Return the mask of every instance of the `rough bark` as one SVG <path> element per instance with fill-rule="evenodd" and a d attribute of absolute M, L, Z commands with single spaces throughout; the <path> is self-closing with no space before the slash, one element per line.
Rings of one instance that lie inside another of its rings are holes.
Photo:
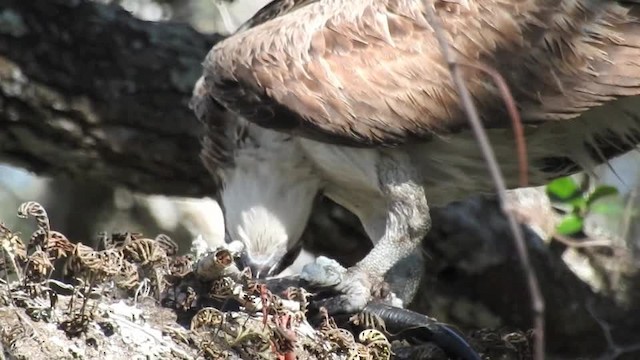
<path fill-rule="evenodd" d="M 45 175 L 90 179 L 110 184 L 123 184 L 134 190 L 149 193 L 196 196 L 212 192 L 211 183 L 199 159 L 200 137 L 201 128 L 188 106 L 192 86 L 201 72 L 201 61 L 219 36 L 206 36 L 183 24 L 146 22 L 135 18 L 119 7 L 74 0 L 0 0 L 0 161 L 8 162 Z"/>

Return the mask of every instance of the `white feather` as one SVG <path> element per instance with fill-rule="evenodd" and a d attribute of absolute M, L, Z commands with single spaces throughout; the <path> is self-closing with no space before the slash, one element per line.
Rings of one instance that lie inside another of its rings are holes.
<path fill-rule="evenodd" d="M 236 150 L 234 166 L 224 171 L 225 183 L 222 195 L 228 232 L 232 240 L 241 240 L 247 247 L 248 253 L 255 256 L 266 257 L 270 256 L 274 249 L 290 247 L 298 241 L 306 225 L 314 198 L 320 186 L 320 178 L 302 152 L 295 150 L 295 142 L 287 140 L 287 136 L 268 130 L 263 130 L 252 125 L 249 130 L 249 139 Z"/>

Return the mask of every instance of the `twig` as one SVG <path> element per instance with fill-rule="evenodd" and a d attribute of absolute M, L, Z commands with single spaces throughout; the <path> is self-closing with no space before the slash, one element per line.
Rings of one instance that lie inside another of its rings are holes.
<path fill-rule="evenodd" d="M 215 332 L 214 333 L 214 337 L 217 337 L 225 321 L 226 317 L 223 313 L 222 319 L 221 321 L 216 328 Z M 220 311 L 223 312 L 226 306 L 229 302 L 231 298 L 227 297 L 223 302 L 220 308 Z M 244 329 L 244 327 L 249 319 L 249 317 L 247 317 L 247 318 L 242 326 Z"/>
<path fill-rule="evenodd" d="M 526 276 L 532 301 L 532 309 L 534 320 L 534 359 L 539 360 L 544 359 L 544 300 L 540 290 L 536 274 L 533 270 L 529 257 L 522 230 L 516 221 L 514 216 L 510 211 L 506 211 L 506 186 L 492 148 L 490 144 L 469 91 L 466 86 L 454 54 L 450 49 L 438 17 L 435 13 L 435 7 L 432 0 L 425 0 L 427 19 L 433 29 L 444 59 L 448 65 L 451 76 L 462 103 L 464 109 L 488 166 L 493 181 L 496 187 L 498 198 L 509 223 L 514 239 L 519 258 Z"/>
<path fill-rule="evenodd" d="M 137 288 L 134 295 L 134 304 L 138 304 L 138 298 L 141 294 L 142 296 L 143 297 L 148 297 L 148 296 L 150 292 L 150 287 L 149 282 L 151 281 L 147 278 L 145 278 L 140 284 Z"/>
<path fill-rule="evenodd" d="M 499 72 L 494 69 L 482 64 L 474 64 L 463 62 L 459 62 L 456 64 L 465 66 L 479 70 L 491 76 L 494 82 L 497 86 L 503 99 L 511 120 L 517 151 L 519 166 L 519 187 L 528 187 L 528 164 L 525 138 L 521 118 L 514 99 L 506 81 Z"/>
<path fill-rule="evenodd" d="M 572 239 L 566 236 L 558 234 L 553 234 L 553 240 L 557 241 L 569 247 L 574 248 L 586 248 L 601 247 L 612 248 L 616 247 L 612 241 L 599 239 L 594 240 L 580 239 Z"/>
<path fill-rule="evenodd" d="M 622 241 L 628 244 L 629 240 L 628 238 L 631 227 L 633 215 L 633 208 L 635 204 L 638 193 L 638 186 L 636 185 L 628 196 L 625 206 L 623 217 L 621 220 L 621 227 L 623 231 L 621 237 Z"/>
<path fill-rule="evenodd" d="M 80 312 L 80 317 L 84 316 L 85 308 L 86 310 L 86 305 L 88 301 L 91 294 L 91 290 L 94 286 L 97 279 L 97 276 L 94 274 L 90 274 L 91 278 L 90 279 L 88 288 L 85 288 L 83 296 L 84 296 L 83 303 Z"/>
<path fill-rule="evenodd" d="M 6 266 L 7 260 L 11 260 L 15 268 L 14 272 L 15 271 L 17 271 L 17 267 L 15 267 L 15 262 L 13 262 L 13 259 L 9 259 L 9 255 L 5 253 L 7 252 L 3 245 L 2 249 L 2 253 L 3 259 L 5 263 L 4 274 L 6 285 L 7 293 L 10 303 L 11 306 L 15 306 L 15 304 L 12 293 L 11 285 L 9 279 L 8 271 L 8 267 Z M 20 274 L 17 275 L 20 276 Z"/>

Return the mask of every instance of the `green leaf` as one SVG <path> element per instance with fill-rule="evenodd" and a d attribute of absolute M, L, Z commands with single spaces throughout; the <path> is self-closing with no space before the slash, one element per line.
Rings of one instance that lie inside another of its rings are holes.
<path fill-rule="evenodd" d="M 556 226 L 556 232 L 561 235 L 571 235 L 575 234 L 579 232 L 583 229 L 583 219 L 575 214 L 570 214 L 563 218 L 561 222 Z"/>
<path fill-rule="evenodd" d="M 570 177 L 564 177 L 553 180 L 546 187 L 546 191 L 549 196 L 553 199 L 561 201 L 565 201 L 573 198 L 580 193 L 580 188 L 578 184 Z"/>
<path fill-rule="evenodd" d="M 566 202 L 570 204 L 573 206 L 572 212 L 578 214 L 584 214 L 587 212 L 588 204 L 586 199 L 582 197 L 578 197 L 568 201 Z"/>
<path fill-rule="evenodd" d="M 587 201 L 587 206 L 591 205 L 594 202 L 602 198 L 610 196 L 616 195 L 619 193 L 617 188 L 610 186 L 606 185 L 603 185 L 596 187 L 596 189 L 588 196 Z"/>

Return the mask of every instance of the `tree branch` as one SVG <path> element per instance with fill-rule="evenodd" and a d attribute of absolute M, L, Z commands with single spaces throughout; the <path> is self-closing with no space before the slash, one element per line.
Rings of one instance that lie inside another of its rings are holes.
<path fill-rule="evenodd" d="M 188 106 L 192 87 L 201 73 L 201 61 L 220 35 L 206 36 L 183 24 L 146 22 L 135 18 L 119 7 L 76 0 L 50 0 L 42 1 L 0 0 L 0 133 L 0 160 L 43 174 L 95 180 L 109 184 L 121 184 L 140 192 L 192 196 L 212 194 L 212 183 L 199 158 L 201 128 Z"/>

